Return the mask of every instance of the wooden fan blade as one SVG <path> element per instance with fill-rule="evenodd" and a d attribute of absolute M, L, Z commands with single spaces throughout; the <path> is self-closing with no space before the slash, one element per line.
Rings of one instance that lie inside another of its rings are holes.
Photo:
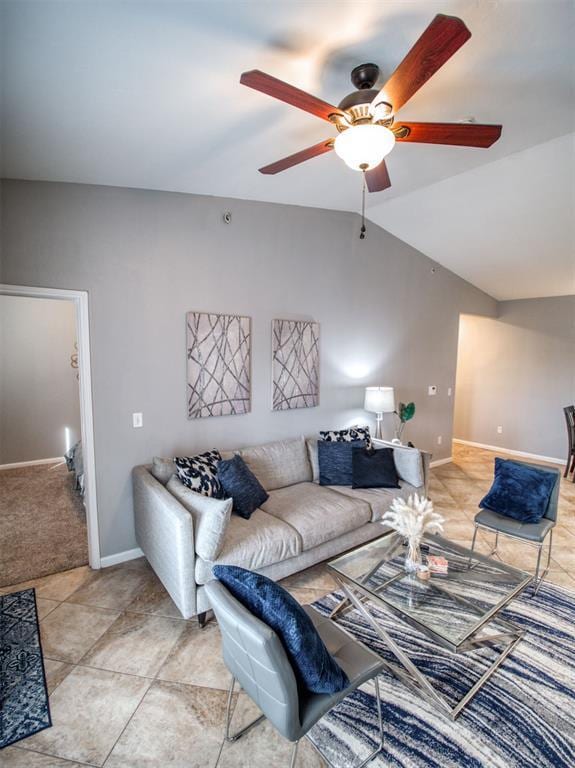
<path fill-rule="evenodd" d="M 381 191 L 392 186 L 385 161 L 384 159 L 378 166 L 366 172 L 366 182 L 369 192 L 374 192 Z"/>
<path fill-rule="evenodd" d="M 254 89 L 329 121 L 331 115 L 344 115 L 340 109 L 310 94 L 259 70 L 252 70 L 241 74 L 240 83 Z"/>
<path fill-rule="evenodd" d="M 393 73 L 379 93 L 372 102 L 374 106 L 381 101 L 390 103 L 394 114 L 424 85 L 426 81 L 446 63 L 449 58 L 472 36 L 462 20 L 438 13 Z"/>
<path fill-rule="evenodd" d="M 490 125 L 470 123 L 423 123 L 401 122 L 393 126 L 394 130 L 398 130 L 397 141 L 418 143 L 426 143 L 463 146 L 483 148 L 488 148 L 499 139 L 502 131 L 502 125 Z M 410 129 L 408 135 L 402 138 L 399 130 L 403 127 Z"/>
<path fill-rule="evenodd" d="M 300 151 L 259 169 L 259 173 L 273 175 L 293 166 L 332 150 L 334 139 L 329 139 Z"/>

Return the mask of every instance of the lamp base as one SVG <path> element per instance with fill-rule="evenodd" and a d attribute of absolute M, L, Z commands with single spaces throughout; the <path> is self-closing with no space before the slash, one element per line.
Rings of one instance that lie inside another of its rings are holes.
<path fill-rule="evenodd" d="M 376 425 L 375 438 L 380 440 L 383 439 L 382 430 L 383 413 L 377 413 L 376 416 Z"/>

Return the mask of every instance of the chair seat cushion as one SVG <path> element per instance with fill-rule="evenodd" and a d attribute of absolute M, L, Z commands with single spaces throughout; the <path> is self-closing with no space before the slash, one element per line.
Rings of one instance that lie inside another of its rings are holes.
<path fill-rule="evenodd" d="M 371 509 L 368 503 L 360 499 L 347 498 L 330 489 L 308 482 L 271 491 L 267 502 L 261 506 L 263 510 L 282 522 L 286 523 L 298 532 L 301 538 L 303 551 L 307 550 L 357 528 L 371 520 Z"/>
<path fill-rule="evenodd" d="M 233 514 L 229 521 L 218 557 L 213 560 L 196 559 L 195 570 L 195 579 L 197 584 L 204 584 L 214 578 L 212 569 L 215 564 L 231 564 L 254 570 L 277 563 L 300 554 L 302 550 L 301 538 L 292 527 L 260 509 L 256 509 L 248 520 Z"/>
<path fill-rule="evenodd" d="M 497 457 L 495 461 L 495 476 L 493 484 L 487 494 L 480 502 L 480 507 L 510 518 L 526 523 L 538 523 L 546 513 L 551 495 L 557 479 L 556 472 L 545 470 L 539 467 L 534 467 L 524 463 Z"/>
<path fill-rule="evenodd" d="M 402 498 L 407 499 L 411 494 L 416 493 L 420 495 L 425 495 L 423 487 L 416 488 L 400 480 L 398 488 L 375 488 L 355 489 L 344 486 L 330 486 L 330 489 L 352 499 L 364 501 L 370 505 L 371 511 L 371 522 L 375 522 L 381 519 L 384 513 L 388 511 L 394 498 Z"/>
<path fill-rule="evenodd" d="M 538 523 L 527 523 L 504 516 L 490 510 L 484 509 L 475 515 L 475 522 L 480 525 L 502 533 L 507 534 L 536 542 L 542 542 L 555 523 L 552 519 L 542 518 Z"/>
<path fill-rule="evenodd" d="M 349 687 L 349 678 L 330 654 L 309 616 L 294 598 L 283 588 L 266 577 L 248 570 L 234 566 L 215 566 L 214 574 L 249 611 L 276 632 L 282 642 L 295 673 L 305 688 L 312 693 L 325 694 L 336 693 Z"/>

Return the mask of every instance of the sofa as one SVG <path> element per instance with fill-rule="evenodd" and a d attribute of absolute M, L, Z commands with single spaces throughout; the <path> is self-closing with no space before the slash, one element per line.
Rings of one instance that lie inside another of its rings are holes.
<path fill-rule="evenodd" d="M 395 496 L 406 497 L 413 493 L 426 494 L 431 455 L 416 449 L 393 445 L 395 462 L 401 478 L 403 465 L 409 468 L 402 474 L 420 482 L 416 485 L 400 478 L 400 489 L 357 489 L 319 484 L 317 440 L 300 437 L 229 452 L 220 452 L 224 459 L 239 453 L 270 496 L 247 520 L 232 513 L 226 528 L 222 547 L 215 561 L 207 561 L 198 556 L 194 542 L 194 519 L 191 513 L 166 487 L 174 468 L 172 459 L 155 459 L 154 464 L 134 467 L 133 474 L 135 528 L 137 541 L 149 562 L 184 618 L 201 617 L 210 608 L 204 585 L 213 579 L 212 569 L 215 564 L 232 564 L 260 572 L 274 580 L 279 580 L 380 536 L 387 530 L 379 521 Z M 372 447 L 379 449 L 391 445 L 374 439 Z"/>

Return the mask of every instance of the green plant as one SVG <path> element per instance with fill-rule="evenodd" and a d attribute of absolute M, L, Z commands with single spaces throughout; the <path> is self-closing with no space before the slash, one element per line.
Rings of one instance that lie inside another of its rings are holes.
<path fill-rule="evenodd" d="M 406 404 L 401 402 L 398 405 L 398 409 L 395 413 L 399 421 L 396 431 L 397 438 L 400 440 L 405 426 L 405 423 L 413 418 L 415 414 L 415 404 L 412 402 Z"/>

